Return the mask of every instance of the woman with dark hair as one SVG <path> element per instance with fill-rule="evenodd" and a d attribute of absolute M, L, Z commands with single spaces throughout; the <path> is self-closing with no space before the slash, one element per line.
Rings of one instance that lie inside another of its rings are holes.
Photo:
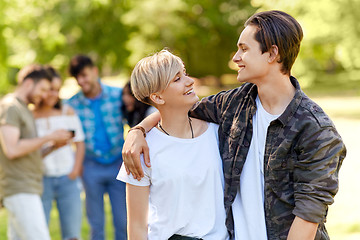
<path fill-rule="evenodd" d="M 82 212 L 81 211 L 81 201 L 80 197 L 81 189 L 81 183 L 79 177 L 81 174 L 85 148 L 84 145 L 84 135 L 80 121 L 77 115 L 75 115 L 74 110 L 67 105 L 61 105 L 61 101 L 59 97 L 59 91 L 61 87 L 62 81 L 59 74 L 51 67 L 47 67 L 47 70 L 52 77 L 50 91 L 46 99 L 42 99 L 41 103 L 37 104 L 33 112 L 35 120 L 38 135 L 43 136 L 58 129 L 66 129 L 72 132 L 73 136 L 72 141 L 76 147 L 75 155 L 70 143 L 48 154 L 44 159 L 44 163 L 45 169 L 43 181 L 44 188 L 42 198 L 45 214 L 48 223 L 53 200 L 55 200 L 59 213 L 62 235 L 62 239 L 80 239 L 81 223 Z"/>
<path fill-rule="evenodd" d="M 131 128 L 139 123 L 146 117 L 157 110 L 152 106 L 148 105 L 137 100 L 133 94 L 130 82 L 127 82 L 123 88 L 122 93 L 122 104 L 121 108 L 123 115 L 123 119 L 127 125 L 128 124 Z"/>

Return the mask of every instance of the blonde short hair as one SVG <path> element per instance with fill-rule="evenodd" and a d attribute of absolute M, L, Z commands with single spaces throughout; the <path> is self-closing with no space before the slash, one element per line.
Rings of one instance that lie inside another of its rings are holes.
<path fill-rule="evenodd" d="M 138 100 L 148 104 L 154 105 L 153 104 L 149 97 L 153 93 L 160 92 L 166 89 L 170 82 L 176 75 L 179 71 L 183 71 L 184 65 L 181 59 L 173 54 L 166 50 L 163 50 L 153 55 L 142 59 L 141 59 L 136 65 L 132 72 L 130 81 L 133 94 Z"/>

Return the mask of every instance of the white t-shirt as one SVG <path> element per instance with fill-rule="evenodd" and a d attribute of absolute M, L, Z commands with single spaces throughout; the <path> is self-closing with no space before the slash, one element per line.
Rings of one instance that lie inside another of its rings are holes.
<path fill-rule="evenodd" d="M 256 99 L 257 110 L 253 118 L 253 135 L 247 156 L 240 178 L 240 185 L 235 199 L 232 205 L 232 209 L 234 221 L 235 237 L 236 240 L 267 240 L 267 234 L 265 221 L 264 200 L 264 155 L 267 132 L 268 127 L 272 121 L 279 117 L 281 115 L 273 115 L 268 113 L 263 107 L 258 96 Z"/>
<path fill-rule="evenodd" d="M 151 162 L 151 168 L 146 167 L 142 158 L 141 160 L 145 177 L 140 181 L 135 180 L 131 175 L 127 175 L 124 166 L 121 167 L 117 179 L 133 185 L 142 186 L 150 186 L 149 205 L 148 232 L 148 239 L 153 240 L 166 240 L 174 234 L 201 238 L 205 240 L 221 240 L 228 239 L 227 230 L 225 224 L 226 217 L 223 196 L 224 180 L 221 159 L 218 148 L 218 125 L 210 123 L 207 130 L 200 136 L 193 139 L 184 139 L 168 136 L 154 127 L 147 135 L 146 140 L 148 144 Z"/>
<path fill-rule="evenodd" d="M 77 115 L 61 115 L 57 116 L 53 116 L 45 118 L 39 118 L 35 120 L 38 136 L 41 137 L 49 134 L 58 129 L 75 130 L 75 136 L 72 140 L 75 142 L 79 142 L 84 141 L 84 135 L 80 120 Z M 69 174 L 72 171 L 75 160 L 74 152 L 69 144 L 54 151 L 48 155 L 44 158 L 45 172 L 45 176 L 53 177 L 57 177 Z"/>
<path fill-rule="evenodd" d="M 146 117 L 152 114 L 153 113 L 158 111 L 157 108 L 153 107 L 155 106 L 151 106 L 146 110 L 145 115 Z"/>

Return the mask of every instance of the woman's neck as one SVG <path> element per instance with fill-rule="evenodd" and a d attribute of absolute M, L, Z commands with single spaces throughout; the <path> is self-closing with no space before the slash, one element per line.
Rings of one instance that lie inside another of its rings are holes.
<path fill-rule="evenodd" d="M 40 107 L 36 107 L 34 110 L 34 114 L 35 118 L 44 117 L 54 116 L 57 115 L 61 114 L 61 110 L 53 108 L 54 107 L 46 106 L 42 106 Z"/>
<path fill-rule="evenodd" d="M 193 136 L 193 131 L 190 120 L 188 116 L 188 112 L 186 111 L 181 112 L 179 111 L 163 111 L 159 110 L 161 115 L 160 126 L 161 124 L 162 130 L 158 125 L 158 129 L 166 134 L 168 134 L 171 136 L 181 138 L 192 138 Z"/>

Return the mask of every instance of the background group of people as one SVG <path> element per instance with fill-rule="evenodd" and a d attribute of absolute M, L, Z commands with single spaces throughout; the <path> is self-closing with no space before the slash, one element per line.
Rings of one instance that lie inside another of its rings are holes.
<path fill-rule="evenodd" d="M 104 213 L 103 194 L 108 193 L 110 199 L 116 240 L 126 239 L 125 184 L 115 179 L 122 162 L 121 152 L 123 143 L 123 124 L 133 126 L 153 110 L 150 106 L 137 101 L 132 94 L 129 82 L 123 89 L 104 85 L 100 81 L 97 68 L 88 56 L 79 55 L 72 58 L 69 69 L 72 76 L 76 78 L 81 90 L 67 101 L 61 101 L 58 95 L 63 82 L 58 72 L 50 66 L 30 65 L 23 68 L 18 74 L 18 86 L 15 91 L 3 97 L 0 102 L 0 196 L 8 212 L 8 239 L 50 239 L 47 223 L 49 223 L 51 209 L 55 200 L 59 213 L 62 239 L 80 239 L 82 215 L 82 208 L 80 194 L 84 187 L 86 195 L 86 211 L 91 230 L 91 239 L 104 239 Z"/>

